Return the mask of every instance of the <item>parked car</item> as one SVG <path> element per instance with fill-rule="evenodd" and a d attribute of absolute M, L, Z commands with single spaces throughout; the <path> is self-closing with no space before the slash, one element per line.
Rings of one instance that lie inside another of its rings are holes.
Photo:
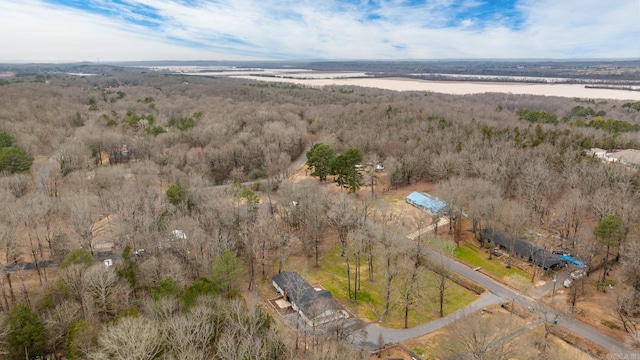
<path fill-rule="evenodd" d="M 570 277 L 577 280 L 578 279 L 579 279 L 586 275 L 586 273 L 584 269 L 579 269 L 572 272 L 571 271 Z"/>
<path fill-rule="evenodd" d="M 571 278 L 567 278 L 563 283 L 564 287 L 568 288 L 569 287 L 572 285 L 573 281 L 573 279 Z"/>

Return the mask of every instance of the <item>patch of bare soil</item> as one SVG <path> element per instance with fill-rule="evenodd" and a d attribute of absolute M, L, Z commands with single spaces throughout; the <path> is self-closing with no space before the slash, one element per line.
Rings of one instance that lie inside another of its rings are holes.
<path fill-rule="evenodd" d="M 577 319 L 605 334 L 612 338 L 624 343 L 629 341 L 627 335 L 624 331 L 623 326 L 616 313 L 618 296 L 622 289 L 616 286 L 607 287 L 604 292 L 597 289 L 597 283 L 601 276 L 601 272 L 591 273 L 585 280 L 584 294 L 579 297 L 572 315 Z M 557 290 L 554 297 L 548 296 L 544 299 L 546 304 L 552 306 L 566 314 L 571 314 L 571 310 L 569 302 L 569 289 L 562 287 Z M 620 284 L 618 271 L 610 271 L 610 279 Z"/>
<path fill-rule="evenodd" d="M 524 309 L 519 309 L 518 313 L 522 316 L 510 316 L 510 310 L 503 308 L 498 304 L 487 308 L 482 314 L 483 321 L 496 321 L 514 326 L 515 332 L 524 329 L 523 333 L 518 335 L 509 342 L 509 347 L 514 355 L 512 359 L 537 359 L 544 358 L 542 352 L 544 340 L 544 326 L 538 326 L 528 331 L 524 327 L 531 326 L 531 322 L 534 317 Z M 433 359 L 447 354 L 446 344 L 452 335 L 452 325 L 445 328 L 402 343 L 407 348 L 419 354 L 426 359 Z M 596 358 L 558 337 L 552 334 L 547 337 L 546 359 L 569 359 L 590 360 Z"/>
<path fill-rule="evenodd" d="M 411 354 L 411 350 L 407 349 L 407 348 L 400 344 L 395 344 L 390 346 L 389 346 L 382 350 L 373 354 L 368 357 L 372 360 L 376 359 L 395 360 L 412 360 L 417 358 Z"/>

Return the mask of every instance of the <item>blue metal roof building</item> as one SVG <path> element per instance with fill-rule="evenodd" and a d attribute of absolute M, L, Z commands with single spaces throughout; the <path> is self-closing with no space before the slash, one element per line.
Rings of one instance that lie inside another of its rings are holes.
<path fill-rule="evenodd" d="M 413 192 L 407 196 L 407 202 L 416 207 L 427 211 L 435 215 L 441 215 L 444 211 L 447 206 L 446 202 L 436 199 L 426 194 L 418 192 Z"/>

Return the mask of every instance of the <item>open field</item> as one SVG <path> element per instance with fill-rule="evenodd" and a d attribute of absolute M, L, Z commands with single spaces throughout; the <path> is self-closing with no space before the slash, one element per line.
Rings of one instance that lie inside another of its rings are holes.
<path fill-rule="evenodd" d="M 361 264 L 363 277 L 358 295 L 358 301 L 348 298 L 347 289 L 346 267 L 344 259 L 340 257 L 340 246 L 334 246 L 332 250 L 324 255 L 320 268 L 305 266 L 300 263 L 303 259 L 290 259 L 287 268 L 296 268 L 309 283 L 319 285 L 331 292 L 334 297 L 354 315 L 366 321 L 377 322 L 383 327 L 398 328 L 403 328 L 403 309 L 393 305 L 390 314 L 384 316 L 384 271 L 378 262 L 374 276 L 374 281 L 370 283 L 366 275 L 366 264 L 364 259 Z M 410 311 L 409 328 L 432 320 L 438 317 L 437 280 L 437 274 L 424 269 L 420 281 L 423 292 L 422 298 Z M 445 315 L 461 308 L 471 303 L 477 298 L 476 294 L 448 280 L 447 285 L 444 308 Z M 397 289 L 393 288 L 392 297 L 397 298 Z"/>
<path fill-rule="evenodd" d="M 610 89 L 587 88 L 583 85 L 571 84 L 542 84 L 520 83 L 492 83 L 461 81 L 433 81 L 404 78 L 368 78 L 346 79 L 303 79 L 277 78 L 254 76 L 236 76 L 238 78 L 263 81 L 300 84 L 311 87 L 336 86 L 358 86 L 400 91 L 423 91 L 457 95 L 465 95 L 485 93 L 506 93 L 524 95 L 532 95 L 553 96 L 575 98 L 628 100 L 640 100 L 640 92 Z"/>
<path fill-rule="evenodd" d="M 507 268 L 504 262 L 495 255 L 492 260 L 488 260 L 488 254 L 475 246 L 466 243 L 455 250 L 455 257 L 461 262 L 473 267 L 481 267 L 480 271 L 499 281 L 519 290 L 526 290 L 530 285 L 530 275 L 514 266 Z"/>

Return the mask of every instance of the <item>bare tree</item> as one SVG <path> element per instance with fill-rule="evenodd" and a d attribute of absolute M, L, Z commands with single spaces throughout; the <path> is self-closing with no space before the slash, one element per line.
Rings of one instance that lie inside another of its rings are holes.
<path fill-rule="evenodd" d="M 439 308 L 440 317 L 444 317 L 444 307 L 447 285 L 447 281 L 450 276 L 450 270 L 445 264 L 445 259 L 453 255 L 454 249 L 453 245 L 446 242 L 438 238 L 429 239 L 429 248 L 424 250 L 427 251 L 432 252 L 433 256 L 439 260 L 429 264 L 429 266 L 437 275 L 438 280 L 437 280 Z"/>
<path fill-rule="evenodd" d="M 4 251 L 4 256 L 5 264 L 17 264 L 20 260 L 22 253 L 18 239 L 13 227 L 2 226 L 0 229 L 0 245 Z"/>
<path fill-rule="evenodd" d="M 548 188 L 551 181 L 552 174 L 548 167 L 540 157 L 536 157 L 534 161 L 530 162 L 524 162 L 522 172 L 520 189 L 522 198 L 527 205 L 532 216 L 538 216 L 542 209 L 543 194 L 548 190 Z M 544 217 L 540 216 L 540 223 Z"/>
<path fill-rule="evenodd" d="M 634 345 L 640 344 L 640 322 L 639 318 L 640 312 L 640 297 L 639 299 L 636 289 L 632 291 L 626 291 L 618 295 L 616 310 L 618 317 L 622 323 L 624 329 Z"/>
<path fill-rule="evenodd" d="M 70 296 L 81 305 L 81 308 L 83 312 L 83 317 L 90 314 L 85 299 L 85 285 L 84 276 L 87 266 L 79 264 L 73 264 L 65 268 L 59 270 L 59 276 L 63 283 L 69 290 Z"/>
<path fill-rule="evenodd" d="M 71 300 L 67 300 L 48 310 L 44 315 L 45 328 L 48 335 L 47 341 L 50 349 L 58 349 L 64 347 L 67 341 L 67 335 L 69 328 L 73 322 L 77 321 L 81 318 L 82 312 L 80 304 Z"/>
<path fill-rule="evenodd" d="M 445 345 L 446 353 L 454 358 L 479 360 L 486 359 L 506 360 L 512 357 L 511 347 L 507 335 L 511 329 L 504 325 L 509 323 L 496 318 L 485 319 L 480 313 L 474 313 L 465 315 L 454 323 L 451 329 L 450 336 L 447 340 Z"/>
<path fill-rule="evenodd" d="M 305 226 L 307 230 L 305 234 L 312 246 L 316 266 L 319 266 L 319 259 L 321 247 L 321 242 L 324 229 L 327 223 L 326 217 L 327 215 L 327 205 L 324 199 L 320 198 L 309 198 L 303 205 L 303 209 L 305 216 Z"/>
<path fill-rule="evenodd" d="M 28 204 L 26 207 L 27 210 L 21 214 L 21 221 L 27 235 L 29 246 L 29 253 L 31 260 L 35 267 L 40 285 L 43 285 L 43 276 L 44 278 L 44 282 L 48 282 L 46 271 L 46 268 L 42 268 L 40 264 L 43 259 L 44 254 L 44 245 L 42 240 L 38 233 L 38 225 L 37 220 L 39 217 L 37 204 Z"/>
<path fill-rule="evenodd" d="M 94 207 L 90 202 L 90 197 L 87 193 L 82 196 L 76 197 L 70 207 L 70 223 L 73 229 L 79 237 L 81 246 L 86 249 L 94 253 L 93 244 L 94 235 L 98 228 L 98 214 Z"/>
<path fill-rule="evenodd" d="M 356 211 L 352 200 L 351 199 L 350 195 L 343 192 L 336 194 L 327 216 L 327 221 L 332 228 L 336 231 L 342 247 L 341 256 L 345 256 L 346 254 L 347 238 L 349 231 L 355 229 L 358 224 L 358 215 Z"/>
<path fill-rule="evenodd" d="M 590 201 L 591 208 L 595 215 L 597 220 L 600 221 L 606 216 L 613 213 L 614 208 L 614 204 L 616 197 L 614 190 L 608 187 L 596 189 L 594 193 L 590 196 L 591 203 Z"/>
<path fill-rule="evenodd" d="M 221 358 L 230 359 L 269 358 L 278 358 L 286 356 L 287 352 L 286 348 L 279 338 L 275 329 L 271 324 L 271 317 L 259 306 L 247 306 L 244 302 L 235 300 L 229 303 L 226 313 L 226 328 L 219 341 L 218 350 L 218 354 Z"/>
<path fill-rule="evenodd" d="M 159 324 L 156 323 L 144 317 L 123 317 L 114 324 L 106 328 L 100 335 L 98 340 L 99 344 L 99 348 L 90 355 L 90 359 L 99 360 L 116 359 L 149 360 L 157 358 L 162 352 L 163 338 Z"/>
<path fill-rule="evenodd" d="M 302 225 L 300 237 L 303 242 L 303 251 L 310 257 L 313 252 L 316 267 L 319 266 L 319 259 L 321 247 L 321 242 L 325 226 L 327 225 L 327 213 L 329 206 L 328 195 L 325 190 L 314 181 L 310 179 L 297 184 L 285 180 L 281 186 L 281 191 L 282 207 L 285 211 L 287 222 L 294 229 L 299 229 Z"/>
<path fill-rule="evenodd" d="M 245 258 L 249 268 L 249 275 L 248 290 L 252 290 L 253 287 L 256 269 L 256 257 L 258 253 L 259 249 L 257 236 L 261 235 L 256 232 L 255 226 L 247 224 L 243 224 L 239 232 L 239 239 L 242 246 L 242 253 Z"/>
<path fill-rule="evenodd" d="M 506 268 L 511 268 L 511 262 L 514 251 L 515 242 L 517 238 L 523 235 L 527 225 L 528 218 L 526 209 L 518 203 L 514 201 L 504 201 L 499 217 L 499 221 L 502 225 L 508 235 L 509 247 L 509 254 Z"/>
<path fill-rule="evenodd" d="M 156 285 L 165 278 L 170 277 L 174 279 L 179 285 L 185 285 L 187 280 L 187 275 L 185 270 L 180 261 L 170 254 L 163 254 L 161 253 L 156 256 L 145 256 L 144 260 L 139 265 L 136 280 L 136 287 L 139 286 L 142 288 L 150 288 Z"/>
<path fill-rule="evenodd" d="M 469 204 L 470 193 L 467 189 L 466 180 L 460 177 L 454 177 L 441 184 L 438 188 L 438 194 L 448 203 L 444 210 L 449 220 L 449 234 L 453 234 L 454 240 L 457 246 L 459 246 L 463 214 L 462 208 L 468 208 Z"/>
<path fill-rule="evenodd" d="M 572 283 L 568 290 L 567 302 L 570 308 L 570 313 L 573 317 L 578 301 L 582 299 L 585 293 L 584 285 L 586 276 L 578 279 L 573 279 Z"/>
<path fill-rule="evenodd" d="M 425 298 L 421 287 L 420 276 L 422 268 L 420 261 L 415 258 L 420 258 L 421 254 L 417 253 L 410 254 L 415 260 L 412 262 L 401 263 L 399 266 L 401 267 L 396 278 L 395 292 L 397 293 L 396 300 L 399 306 L 403 307 L 404 329 L 408 328 L 409 314 L 419 302 Z"/>
<path fill-rule="evenodd" d="M 214 358 L 215 354 L 216 343 L 218 339 L 222 334 L 224 322 L 221 314 L 217 313 L 210 305 L 200 304 L 190 309 L 189 313 L 175 316 L 167 319 L 164 323 L 162 330 L 168 350 L 168 354 L 176 359 L 203 360 Z"/>
<path fill-rule="evenodd" d="M 407 243 L 407 239 L 402 235 L 393 223 L 397 220 L 383 213 L 381 217 L 383 223 L 379 240 L 380 246 L 379 250 L 382 254 L 385 272 L 385 293 L 384 297 L 385 307 L 384 315 L 388 314 L 390 310 L 392 286 L 393 281 L 398 272 L 397 266 L 400 255 L 403 251 L 403 247 Z"/>
<path fill-rule="evenodd" d="M 110 319 L 117 313 L 128 309 L 129 305 L 129 298 L 131 290 L 128 283 L 117 275 L 113 269 L 107 268 L 101 264 L 97 264 L 88 268 L 83 276 L 84 288 L 83 296 L 86 297 L 86 302 L 91 314 L 103 321 Z"/>
<path fill-rule="evenodd" d="M 571 189 L 565 196 L 567 199 L 560 204 L 560 215 L 562 215 L 562 224 L 560 233 L 564 241 L 565 240 L 570 240 L 572 248 L 576 246 L 578 237 L 577 235 L 586 215 L 587 204 L 581 192 L 576 189 Z"/>

